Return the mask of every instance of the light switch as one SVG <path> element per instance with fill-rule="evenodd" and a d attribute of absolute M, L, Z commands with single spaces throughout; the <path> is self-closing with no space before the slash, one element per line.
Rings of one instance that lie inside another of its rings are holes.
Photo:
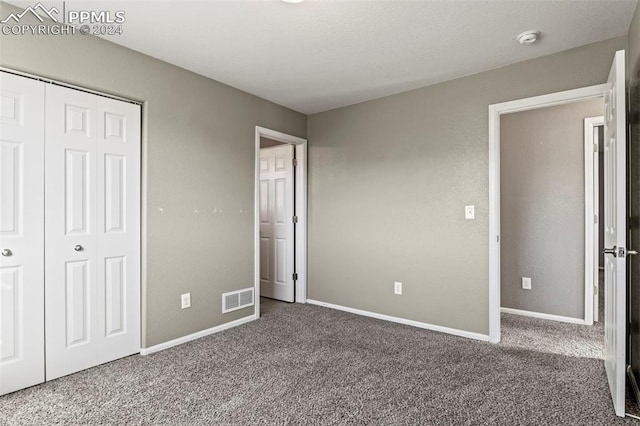
<path fill-rule="evenodd" d="M 475 219 L 475 209 L 473 205 L 469 205 L 471 206 L 465 206 L 465 219 L 470 220 Z"/>
<path fill-rule="evenodd" d="M 186 293 L 181 295 L 181 309 L 191 308 L 190 296 L 190 293 Z"/>

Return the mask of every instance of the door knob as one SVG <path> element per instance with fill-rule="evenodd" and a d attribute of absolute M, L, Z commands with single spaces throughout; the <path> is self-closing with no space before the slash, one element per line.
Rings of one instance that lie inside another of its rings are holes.
<path fill-rule="evenodd" d="M 628 250 L 627 253 L 627 255 L 637 255 L 638 253 L 638 251 L 634 250 Z"/>
<path fill-rule="evenodd" d="M 83 249 L 84 248 L 80 245 L 75 245 L 74 248 L 75 251 L 78 252 L 82 251 Z"/>
<path fill-rule="evenodd" d="M 606 249 L 603 249 L 602 253 L 606 255 L 607 254 L 611 254 L 615 257 L 617 257 L 617 248 L 615 245 L 614 247 L 610 249 L 604 248 Z"/>
<path fill-rule="evenodd" d="M 13 253 L 12 252 L 10 249 L 3 249 L 1 253 L 3 257 L 4 256 L 7 257 L 12 256 Z"/>

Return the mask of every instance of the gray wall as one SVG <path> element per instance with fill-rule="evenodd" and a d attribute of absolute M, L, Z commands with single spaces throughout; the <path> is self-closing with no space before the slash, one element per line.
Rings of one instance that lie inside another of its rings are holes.
<path fill-rule="evenodd" d="M 581 102 L 509 114 L 502 116 L 500 133 L 501 201 L 501 307 L 584 319 L 585 262 L 584 167 L 584 118 L 603 115 L 603 99 L 595 99 Z M 521 277 L 531 277 L 532 290 L 522 290 Z"/>
<path fill-rule="evenodd" d="M 630 249 L 640 250 L 640 166 L 640 122 L 639 118 L 640 114 L 640 9 L 637 6 L 628 35 L 627 70 L 630 111 L 628 117 L 630 125 L 629 173 L 629 186 L 630 198 L 628 207 L 629 211 L 629 226 L 630 232 L 628 245 Z M 629 303 L 630 339 L 628 361 L 631 365 L 638 381 L 640 380 L 640 256 L 628 256 L 627 260 L 629 287 Z"/>
<path fill-rule="evenodd" d="M 488 335 L 488 105 L 495 103 L 591 85 L 605 83 L 614 52 L 626 47 L 626 38 L 617 38 L 396 95 L 313 115 L 308 119 L 309 157 L 309 235 L 308 296 L 312 299 Z M 464 221 L 464 205 L 476 205 L 476 220 Z M 402 297 L 392 294 L 395 280 L 404 282 Z"/>
<path fill-rule="evenodd" d="M 146 279 L 143 283 L 143 346 L 147 347 L 252 314 L 253 307 L 221 315 L 221 293 L 253 286 L 253 223 L 255 126 L 258 125 L 302 137 L 306 137 L 306 116 L 161 61 L 91 36 L 4 36 L 0 36 L 0 65 L 143 101 L 143 160 L 146 164 L 147 198 L 143 206 L 147 211 L 147 236 L 143 243 L 147 248 Z M 180 293 L 191 292 L 192 308 L 180 310 Z M 18 8 L 0 2 L 0 16 L 5 16 Z"/>

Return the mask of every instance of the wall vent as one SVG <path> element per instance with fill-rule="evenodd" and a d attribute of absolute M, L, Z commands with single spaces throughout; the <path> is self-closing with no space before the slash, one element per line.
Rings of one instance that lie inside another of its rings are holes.
<path fill-rule="evenodd" d="M 222 313 L 226 313 L 254 305 L 254 288 L 247 288 L 245 289 L 239 290 L 222 294 Z"/>

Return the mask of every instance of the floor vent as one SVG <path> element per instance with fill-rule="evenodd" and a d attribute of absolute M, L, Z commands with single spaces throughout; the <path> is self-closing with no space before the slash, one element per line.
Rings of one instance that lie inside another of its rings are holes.
<path fill-rule="evenodd" d="M 223 303 L 222 313 L 226 313 L 254 305 L 254 288 L 249 288 L 226 293 L 222 294 L 222 305 Z"/>

